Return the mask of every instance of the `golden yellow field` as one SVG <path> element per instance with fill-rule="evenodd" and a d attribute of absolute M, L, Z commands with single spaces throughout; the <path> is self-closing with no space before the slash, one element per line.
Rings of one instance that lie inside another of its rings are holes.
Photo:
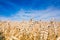
<path fill-rule="evenodd" d="M 0 21 L 0 40 L 60 40 L 59 37 L 60 39 L 60 22 L 50 21 L 51 22 L 41 21 L 35 21 L 29 20 L 31 21 L 24 21 L 18 22 L 14 21 L 16 22 L 10 21 Z"/>

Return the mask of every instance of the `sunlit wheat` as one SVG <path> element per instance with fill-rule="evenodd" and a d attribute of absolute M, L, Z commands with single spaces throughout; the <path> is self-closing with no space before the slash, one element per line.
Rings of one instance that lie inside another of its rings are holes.
<path fill-rule="evenodd" d="M 0 21 L 0 33 L 2 33 L 2 34 L 0 34 L 0 40 L 60 40 L 60 22 L 50 21 L 50 22 L 46 22 L 46 21 L 34 21 L 32 19 L 29 21 L 16 22 L 16 21 L 15 22 L 12 22 L 12 21 Z M 4 37 L 2 38 L 2 37 Z M 3 39 L 3 38 L 5 38 Z"/>

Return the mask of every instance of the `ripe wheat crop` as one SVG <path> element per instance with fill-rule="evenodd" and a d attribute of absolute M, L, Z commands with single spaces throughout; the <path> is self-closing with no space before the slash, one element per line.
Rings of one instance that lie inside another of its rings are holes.
<path fill-rule="evenodd" d="M 5 21 L 0 21 L 0 40 L 60 40 L 59 37 L 60 39 L 60 22 L 50 21 L 51 22 L 38 21 L 34 21 L 30 20 L 32 21 L 25 21 L 19 22 Z"/>

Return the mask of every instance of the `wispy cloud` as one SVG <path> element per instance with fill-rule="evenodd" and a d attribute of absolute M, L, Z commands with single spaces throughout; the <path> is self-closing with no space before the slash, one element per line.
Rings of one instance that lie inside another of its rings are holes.
<path fill-rule="evenodd" d="M 28 11 L 21 9 L 23 10 L 18 11 L 15 15 L 11 15 L 10 17 L 6 17 L 2 16 L 1 15 L 0 20 L 14 20 L 19 21 L 24 19 L 25 20 L 29 20 L 30 18 L 34 18 L 34 20 L 48 20 L 53 17 L 54 18 L 57 20 L 60 20 L 60 10 L 53 8 L 47 8 L 49 9 L 41 10 L 28 10 Z"/>

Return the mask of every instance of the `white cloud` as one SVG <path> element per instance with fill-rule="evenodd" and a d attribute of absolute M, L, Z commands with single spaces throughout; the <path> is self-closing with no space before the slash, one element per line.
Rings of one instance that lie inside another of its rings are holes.
<path fill-rule="evenodd" d="M 27 11 L 22 9 L 23 10 L 18 11 L 15 15 L 11 15 L 11 16 L 7 18 L 8 17 L 0 17 L 0 20 L 16 20 L 17 21 L 25 19 L 25 20 L 29 20 L 30 18 L 34 18 L 36 20 L 40 20 L 40 19 L 44 20 L 48 20 L 53 17 L 54 18 L 58 20 L 60 20 L 60 10 L 53 8 L 47 8 L 49 9 L 41 10 L 31 10 Z"/>

